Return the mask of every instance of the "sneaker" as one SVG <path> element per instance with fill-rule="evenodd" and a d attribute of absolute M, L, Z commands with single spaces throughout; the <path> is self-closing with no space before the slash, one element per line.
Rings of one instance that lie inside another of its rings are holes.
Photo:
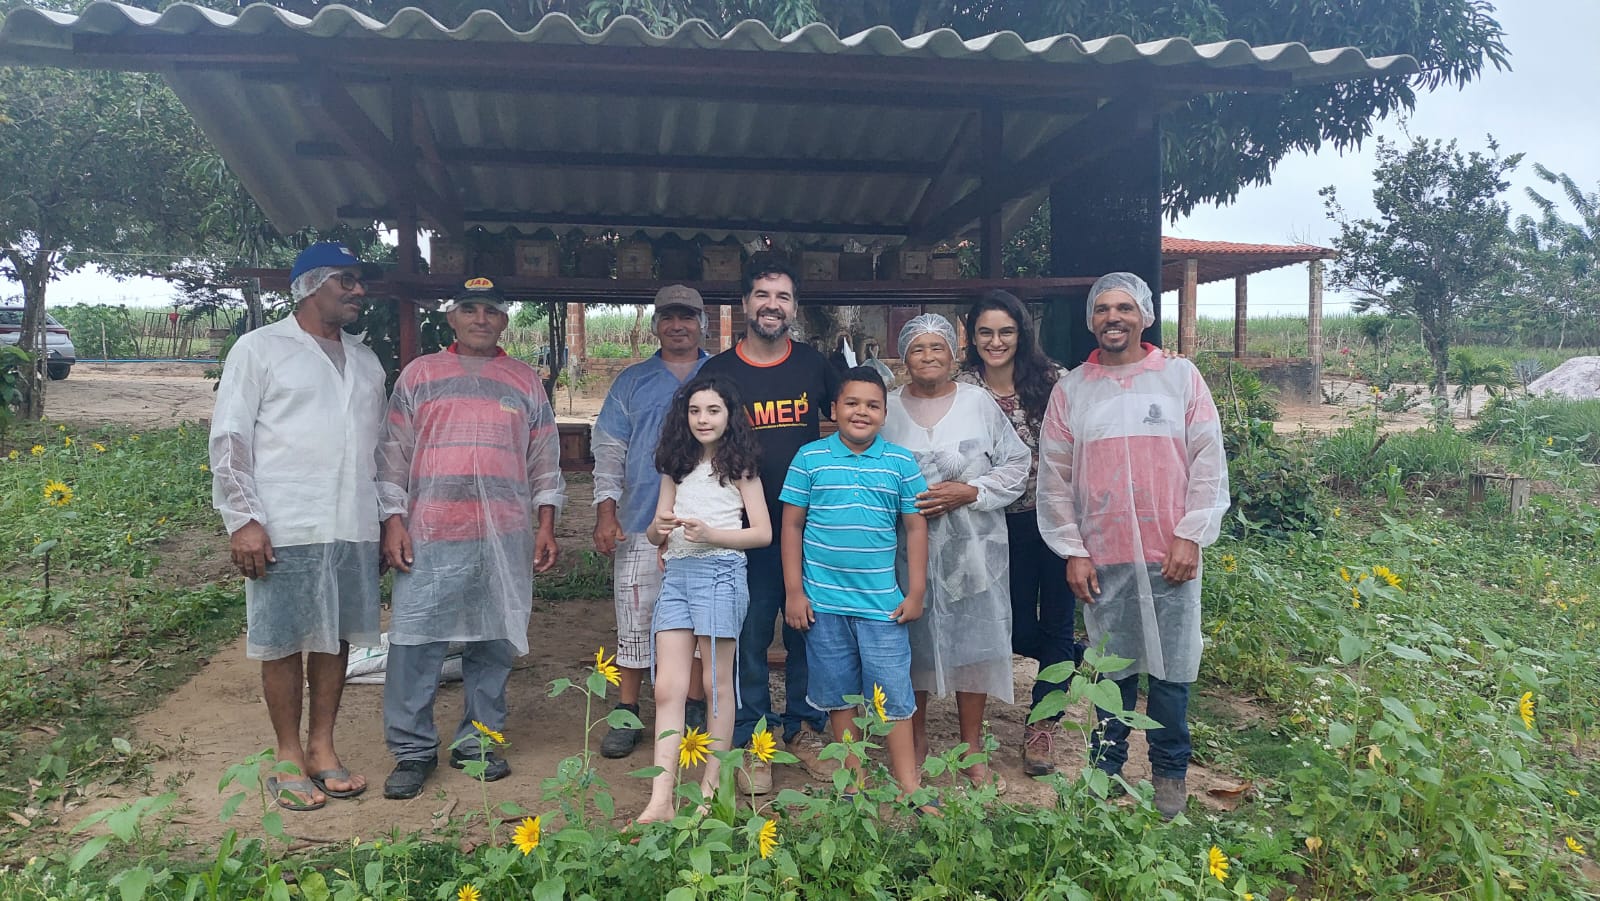
<path fill-rule="evenodd" d="M 1046 776 L 1056 771 L 1053 756 L 1053 745 L 1059 730 L 1059 723 L 1054 720 L 1025 726 L 1023 757 L 1025 773 L 1031 777 Z"/>
<path fill-rule="evenodd" d="M 1166 820 L 1170 820 L 1183 810 L 1187 803 L 1188 797 L 1185 778 L 1175 778 L 1154 776 L 1153 781 L 1155 790 L 1154 805 Z"/>
<path fill-rule="evenodd" d="M 494 752 L 487 752 L 480 757 L 478 753 L 463 753 L 459 750 L 451 751 L 450 766 L 455 769 L 464 769 L 467 763 L 482 761 L 486 766 L 481 778 L 482 782 L 493 782 L 507 777 L 511 771 L 508 763 L 505 759 Z"/>
<path fill-rule="evenodd" d="M 438 766 L 437 756 L 423 759 L 406 759 L 398 761 L 396 766 L 386 780 L 384 786 L 384 796 L 389 799 L 404 800 L 414 798 L 419 795 L 429 774 Z"/>
<path fill-rule="evenodd" d="M 708 732 L 708 715 L 707 704 L 704 699 L 687 699 L 685 707 L 685 730 L 696 729 L 702 732 Z"/>
<path fill-rule="evenodd" d="M 821 760 L 820 753 L 826 748 L 826 743 L 822 735 L 808 726 L 803 725 L 797 734 L 787 742 L 787 750 L 794 755 L 812 778 L 821 781 L 831 781 L 832 776 L 839 766 L 839 762 L 835 760 Z"/>
<path fill-rule="evenodd" d="M 642 738 L 644 730 L 637 728 L 610 728 L 600 744 L 600 751 L 602 756 L 609 759 L 620 759 L 629 756 L 634 750 Z M 629 709 L 637 715 L 639 710 L 618 705 L 618 709 Z"/>
<path fill-rule="evenodd" d="M 771 765 L 747 754 L 744 765 L 736 771 L 736 783 L 740 793 L 748 795 L 766 795 L 772 791 L 772 776 Z"/>

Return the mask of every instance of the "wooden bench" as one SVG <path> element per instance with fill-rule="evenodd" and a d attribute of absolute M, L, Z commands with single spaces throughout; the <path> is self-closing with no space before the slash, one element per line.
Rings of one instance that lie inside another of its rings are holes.
<path fill-rule="evenodd" d="M 1505 481 L 1509 490 L 1509 510 L 1514 519 L 1518 516 L 1529 500 L 1531 489 L 1531 480 L 1514 474 L 1482 473 L 1472 473 L 1469 478 L 1469 508 L 1481 505 L 1485 499 L 1488 481 Z"/>

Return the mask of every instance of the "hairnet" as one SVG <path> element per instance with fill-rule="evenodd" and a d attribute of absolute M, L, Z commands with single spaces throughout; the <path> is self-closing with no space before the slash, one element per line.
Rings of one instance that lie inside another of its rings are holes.
<path fill-rule="evenodd" d="M 330 278 L 336 275 L 341 271 L 343 267 L 329 266 L 323 266 L 306 271 L 292 281 L 290 291 L 292 300 L 297 303 L 316 291 Z"/>
<path fill-rule="evenodd" d="M 953 356 L 956 351 L 957 342 L 955 330 L 949 321 L 943 315 L 928 313 L 916 316 L 907 322 L 900 331 L 898 338 L 898 348 L 901 359 L 905 358 L 908 347 L 917 337 L 926 334 L 933 334 L 945 339 Z"/>
<path fill-rule="evenodd" d="M 1129 294 L 1139 306 L 1142 313 L 1142 328 L 1148 328 L 1155 323 L 1151 290 L 1143 279 L 1134 274 L 1126 272 L 1113 272 L 1100 277 L 1090 289 L 1086 306 L 1086 322 L 1092 331 L 1095 304 L 1099 295 L 1112 291 L 1120 291 Z"/>

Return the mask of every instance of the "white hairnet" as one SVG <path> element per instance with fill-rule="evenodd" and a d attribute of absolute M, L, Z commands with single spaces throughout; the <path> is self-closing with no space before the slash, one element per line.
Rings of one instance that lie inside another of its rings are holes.
<path fill-rule="evenodd" d="M 1100 277 L 1090 289 L 1086 306 L 1086 324 L 1092 329 L 1093 314 L 1097 297 L 1102 294 L 1113 291 L 1120 291 L 1129 295 L 1139 306 L 1142 312 L 1142 327 L 1147 328 L 1153 325 L 1155 320 L 1151 290 L 1143 279 L 1134 274 L 1126 272 L 1113 272 Z"/>
<path fill-rule="evenodd" d="M 292 300 L 297 303 L 317 290 L 330 278 L 342 271 L 340 267 L 327 266 L 314 268 L 303 273 L 292 281 L 290 291 Z"/>
<path fill-rule="evenodd" d="M 927 313 L 914 317 L 903 326 L 898 337 L 898 348 L 901 359 L 905 358 L 909 345 L 918 337 L 925 334 L 935 334 L 945 339 L 953 356 L 957 348 L 956 334 L 953 326 L 943 315 Z"/>

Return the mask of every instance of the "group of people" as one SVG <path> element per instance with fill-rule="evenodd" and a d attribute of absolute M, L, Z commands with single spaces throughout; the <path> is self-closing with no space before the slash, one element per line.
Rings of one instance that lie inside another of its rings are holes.
<path fill-rule="evenodd" d="M 746 330 L 733 348 L 713 357 L 701 349 L 705 304 L 696 290 L 675 284 L 658 292 L 652 324 L 661 350 L 615 379 L 593 429 L 595 549 L 612 557 L 621 706 L 637 715 L 647 672 L 654 692 L 655 780 L 640 822 L 671 818 L 680 740 L 700 731 L 715 751 L 781 739 L 810 776 L 825 780 L 839 764 L 821 752 L 853 726 L 858 696 L 891 725 L 885 741 L 901 797 L 911 796 L 930 746 L 925 720 L 930 696 L 955 695 L 961 741 L 980 747 L 987 699 L 1013 703 L 1013 652 L 1049 665 L 1082 657 L 1074 635 L 1075 597 L 1083 601 L 1088 642 L 1133 662 L 1114 674 L 1130 710 L 1146 677 L 1156 806 L 1174 816 L 1186 801 L 1187 698 L 1199 664 L 1200 548 L 1215 540 L 1229 496 L 1217 409 L 1195 367 L 1138 339 L 1154 319 L 1150 290 L 1135 275 L 1112 273 L 1091 288 L 1086 315 L 1100 348 L 1069 373 L 1041 353 L 1027 309 L 1008 292 L 989 292 L 967 314 L 965 359 L 952 324 L 938 314 L 914 317 L 897 336 L 907 382 L 890 392 L 875 366 L 844 370 L 789 333 L 797 317 L 799 276 L 779 259 L 753 263 L 741 282 Z M 248 653 L 259 660 L 279 756 L 307 775 L 268 786 L 282 807 L 307 810 L 366 790 L 334 752 L 333 733 L 348 646 L 376 641 L 378 563 L 396 570 L 384 704 L 385 737 L 396 762 L 384 796 L 414 798 L 439 760 L 432 705 L 447 646 L 461 641 L 466 707 L 449 760 L 456 768 L 481 759 L 483 779 L 504 778 L 510 766 L 479 738 L 506 727 L 505 689 L 514 656 L 526 653 L 532 577 L 556 562 L 553 522 L 565 499 L 553 413 L 534 370 L 499 349 L 508 303 L 488 279 L 469 280 L 445 308 L 457 342 L 408 365 L 385 403 L 382 368 L 359 340 L 342 332 L 363 304 L 364 266 L 338 244 L 314 244 L 295 261 L 293 316 L 241 338 L 225 367 L 210 439 L 216 498 L 247 586 Z M 1094 764 L 1116 775 L 1127 759 L 1128 726 L 1104 710 L 1094 737 Z M 1030 776 L 1052 772 L 1058 724 L 1048 717 L 1026 727 L 1022 759 Z M 780 619 L 785 653 L 783 710 L 774 707 L 767 655 Z M 605 757 L 627 757 L 643 739 L 644 728 L 617 725 L 601 741 Z M 770 793 L 772 770 L 753 754 L 737 774 L 742 792 Z M 1000 775 L 975 762 L 965 775 L 1004 788 Z M 309 732 L 300 739 L 301 689 L 311 692 Z M 701 782 L 708 795 L 720 776 L 712 754 Z M 1037 680 L 1032 703 L 1060 686 Z"/>

